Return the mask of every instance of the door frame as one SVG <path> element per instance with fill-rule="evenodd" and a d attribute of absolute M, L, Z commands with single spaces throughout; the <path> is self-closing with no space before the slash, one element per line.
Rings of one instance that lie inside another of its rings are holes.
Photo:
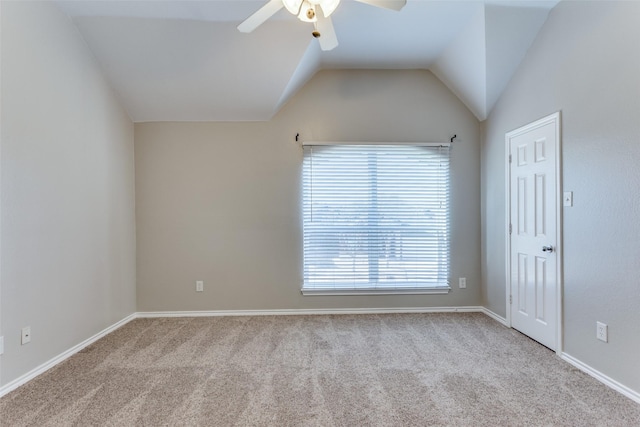
<path fill-rule="evenodd" d="M 511 283 L 511 234 L 509 229 L 511 222 L 511 183 L 510 140 L 515 137 L 539 127 L 549 124 L 554 124 L 556 140 L 555 159 L 555 169 L 556 177 L 555 181 L 556 199 L 556 245 L 555 252 L 557 257 L 556 270 L 556 300 L 557 304 L 556 311 L 557 324 L 555 353 L 559 355 L 563 352 L 563 247 L 562 237 L 563 213 L 561 139 L 561 112 L 558 111 L 540 119 L 511 131 L 505 134 L 505 178 L 505 230 L 506 256 L 505 260 L 506 274 L 506 325 L 511 328 Z"/>

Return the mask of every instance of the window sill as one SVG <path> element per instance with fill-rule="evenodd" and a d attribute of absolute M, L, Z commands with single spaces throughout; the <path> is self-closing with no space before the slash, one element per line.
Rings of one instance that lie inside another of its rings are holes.
<path fill-rule="evenodd" d="M 449 286 L 440 286 L 442 287 L 420 288 L 368 288 L 358 289 L 350 288 L 342 289 L 302 289 L 301 292 L 304 296 L 338 296 L 361 295 L 401 295 L 444 294 L 448 294 L 451 289 Z"/>

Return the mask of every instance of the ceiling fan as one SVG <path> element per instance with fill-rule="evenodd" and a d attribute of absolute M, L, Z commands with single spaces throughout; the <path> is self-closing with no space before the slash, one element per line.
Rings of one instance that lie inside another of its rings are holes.
<path fill-rule="evenodd" d="M 299 18 L 302 22 L 309 22 L 314 24 L 313 36 L 318 39 L 322 50 L 327 51 L 334 49 L 338 44 L 337 39 L 330 16 L 335 11 L 341 0 L 271 0 L 244 21 L 237 27 L 239 31 L 246 33 L 250 33 L 281 9 L 284 7 L 291 13 Z M 384 8 L 399 11 L 405 6 L 407 0 L 355 0 L 363 3 Z"/>

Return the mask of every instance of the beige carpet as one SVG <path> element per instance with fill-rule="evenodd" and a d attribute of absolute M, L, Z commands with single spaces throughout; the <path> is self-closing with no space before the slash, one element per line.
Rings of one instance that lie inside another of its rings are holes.
<path fill-rule="evenodd" d="M 95 425 L 118 426 L 204 425 L 215 426 L 448 426 L 640 426 L 640 406 L 558 359 L 551 351 L 481 314 L 406 314 L 398 315 L 358 315 L 141 319 L 131 322 L 0 400 L 1 426 Z"/>

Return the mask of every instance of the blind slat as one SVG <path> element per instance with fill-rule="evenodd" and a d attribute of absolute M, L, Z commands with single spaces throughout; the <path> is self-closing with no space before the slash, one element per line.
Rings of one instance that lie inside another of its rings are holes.
<path fill-rule="evenodd" d="M 448 286 L 449 266 L 449 147 L 437 147 L 389 145 L 325 145 L 304 147 L 303 180 L 304 290 L 346 290 L 441 289 Z"/>

